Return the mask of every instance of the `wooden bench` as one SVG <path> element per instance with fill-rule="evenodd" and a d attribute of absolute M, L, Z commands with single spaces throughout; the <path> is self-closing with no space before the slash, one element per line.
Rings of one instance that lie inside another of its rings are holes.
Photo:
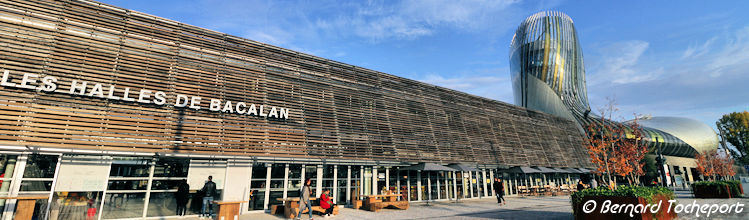
<path fill-rule="evenodd" d="M 354 200 L 353 199 L 352 204 L 353 209 L 360 209 L 363 205 L 363 201 L 361 200 Z"/>
<path fill-rule="evenodd" d="M 318 206 L 312 206 L 312 210 L 315 211 L 320 212 L 318 213 L 324 214 L 325 212 L 325 208 L 324 210 L 321 206 L 317 205 Z M 333 215 L 338 215 L 339 211 L 339 209 L 338 205 L 335 205 L 333 209 Z M 306 210 L 302 213 L 307 213 L 307 210 Z"/>
<path fill-rule="evenodd" d="M 385 208 L 393 208 L 397 209 L 406 210 L 410 207 L 408 201 L 395 201 L 393 202 L 382 202 L 374 203 L 369 206 L 369 211 L 377 212 L 382 209 Z"/>
<path fill-rule="evenodd" d="M 276 205 L 275 209 L 283 209 L 283 213 L 284 217 L 289 218 L 295 218 L 299 211 L 300 207 L 299 206 L 299 198 L 295 197 L 293 198 L 289 198 L 285 199 L 281 198 L 276 199 L 279 201 L 283 201 L 285 205 Z M 318 205 L 314 205 L 311 207 L 313 212 L 316 211 L 322 214 L 325 213 L 325 209 L 322 208 Z M 335 204 L 332 214 L 337 215 L 339 212 L 339 206 Z M 302 213 L 307 213 L 310 211 L 305 209 Z M 315 200 L 318 198 L 310 198 L 310 200 Z M 271 205 L 271 211 L 275 208 Z M 270 212 L 273 214 L 275 212 Z M 281 211 L 276 211 L 279 212 Z"/>
<path fill-rule="evenodd" d="M 366 199 L 364 200 L 363 209 L 371 211 L 376 212 L 384 208 L 392 208 L 401 209 L 405 210 L 409 208 L 409 201 L 397 201 L 397 198 L 401 196 L 401 194 L 389 194 L 387 195 L 372 195 L 366 196 Z M 382 197 L 382 200 L 378 199 L 378 197 Z"/>
<path fill-rule="evenodd" d="M 270 214 L 274 215 L 279 214 L 283 214 L 284 206 L 285 205 L 271 205 L 270 212 Z"/>
<path fill-rule="evenodd" d="M 296 216 L 299 212 L 300 207 L 290 208 L 289 211 L 291 213 L 284 213 L 285 218 L 295 218 Z M 321 206 L 317 205 L 316 206 L 312 206 L 313 215 L 315 211 L 321 214 L 322 216 L 325 212 L 325 209 L 321 208 Z M 339 213 L 339 206 L 335 204 L 332 215 L 338 215 Z M 301 213 L 303 214 L 307 213 L 310 211 L 306 209 Z"/>
<path fill-rule="evenodd" d="M 287 198 L 279 198 L 275 199 L 278 201 L 282 201 L 284 205 L 280 205 L 276 206 L 277 209 L 283 207 L 283 213 L 286 218 L 294 218 L 299 211 L 299 204 L 300 198 L 298 197 L 291 197 Z M 316 198 L 310 198 L 311 201 L 318 199 Z M 271 209 L 273 209 L 273 206 L 271 206 Z M 279 212 L 281 211 L 276 211 Z"/>

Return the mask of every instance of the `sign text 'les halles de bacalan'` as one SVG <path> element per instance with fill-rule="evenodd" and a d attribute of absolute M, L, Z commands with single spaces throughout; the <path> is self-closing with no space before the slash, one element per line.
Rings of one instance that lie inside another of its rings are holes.
<path fill-rule="evenodd" d="M 158 105 L 161 106 L 167 104 L 167 94 L 164 92 L 145 89 L 135 91 L 128 87 L 117 87 L 114 85 L 105 86 L 99 83 L 95 83 L 79 80 L 73 80 L 71 81 L 69 90 L 59 89 L 57 77 L 48 75 L 40 78 L 39 74 L 29 73 L 25 73 L 22 75 L 13 76 L 9 70 L 4 70 L 0 81 L 0 85 L 6 87 L 11 87 L 48 92 L 52 92 L 102 98 L 107 99 Z M 251 115 L 270 118 L 288 119 L 289 109 L 272 106 L 249 104 L 242 102 L 233 102 L 229 100 L 210 99 L 208 110 L 219 112 Z M 181 94 L 175 94 L 173 106 L 198 110 L 203 109 L 200 105 L 203 100 L 198 96 L 189 96 Z"/>

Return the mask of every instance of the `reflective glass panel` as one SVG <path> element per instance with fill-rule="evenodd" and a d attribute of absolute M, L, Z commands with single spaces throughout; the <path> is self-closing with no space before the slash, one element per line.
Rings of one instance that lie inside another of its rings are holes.
<path fill-rule="evenodd" d="M 59 220 L 68 219 L 86 219 L 98 217 L 98 209 L 101 202 L 101 198 L 102 192 L 56 192 L 53 196 L 53 201 L 50 208 L 49 219 L 54 220 L 61 219 Z"/>
<path fill-rule="evenodd" d="M 103 211 L 102 219 L 134 218 L 139 218 L 142 216 L 145 203 L 145 193 L 108 193 L 105 197 Z"/>
<path fill-rule="evenodd" d="M 28 160 L 25 169 L 23 178 L 54 178 L 55 171 L 58 160 L 58 155 L 41 155 L 33 154 L 28 156 Z"/>
<path fill-rule="evenodd" d="M 248 207 L 248 210 L 264 210 L 264 203 L 266 183 L 267 168 L 265 163 L 257 163 L 253 165 L 252 172 L 252 176 L 250 186 L 250 199 Z"/>

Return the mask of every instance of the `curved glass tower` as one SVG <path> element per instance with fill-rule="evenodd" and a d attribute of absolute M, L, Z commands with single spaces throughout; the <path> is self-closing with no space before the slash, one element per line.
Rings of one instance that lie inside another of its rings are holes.
<path fill-rule="evenodd" d="M 591 111 L 588 103 L 582 50 L 579 45 L 579 40 L 572 21 L 570 17 L 560 12 L 548 11 L 536 13 L 525 19 L 518 28 L 513 38 L 510 50 L 510 65 L 515 104 L 528 108 L 554 114 L 572 120 L 576 120 Z"/>
<path fill-rule="evenodd" d="M 590 106 L 588 102 L 582 49 L 572 19 L 564 13 L 553 11 L 545 11 L 531 15 L 520 24 L 513 37 L 510 49 L 510 72 L 512 80 L 515 104 L 523 107 L 548 113 L 578 122 L 578 127 L 582 133 L 588 123 L 600 123 L 600 117 L 591 116 Z M 707 125 L 691 119 L 672 117 L 654 117 L 641 120 L 646 139 L 651 141 L 651 149 L 658 145 L 665 155 L 688 157 L 693 157 L 696 152 L 711 149 L 716 149 L 718 144 L 716 133 Z"/>

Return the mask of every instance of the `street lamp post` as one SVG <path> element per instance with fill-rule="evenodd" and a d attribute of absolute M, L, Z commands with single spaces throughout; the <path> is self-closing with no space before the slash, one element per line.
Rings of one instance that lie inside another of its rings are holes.
<path fill-rule="evenodd" d="M 656 160 L 658 168 L 657 168 L 661 177 L 661 185 L 665 187 L 667 187 L 666 176 L 666 172 L 664 168 L 665 163 L 665 159 L 662 154 L 662 153 L 658 139 L 658 137 L 655 137 L 655 142 L 657 154 Z"/>

